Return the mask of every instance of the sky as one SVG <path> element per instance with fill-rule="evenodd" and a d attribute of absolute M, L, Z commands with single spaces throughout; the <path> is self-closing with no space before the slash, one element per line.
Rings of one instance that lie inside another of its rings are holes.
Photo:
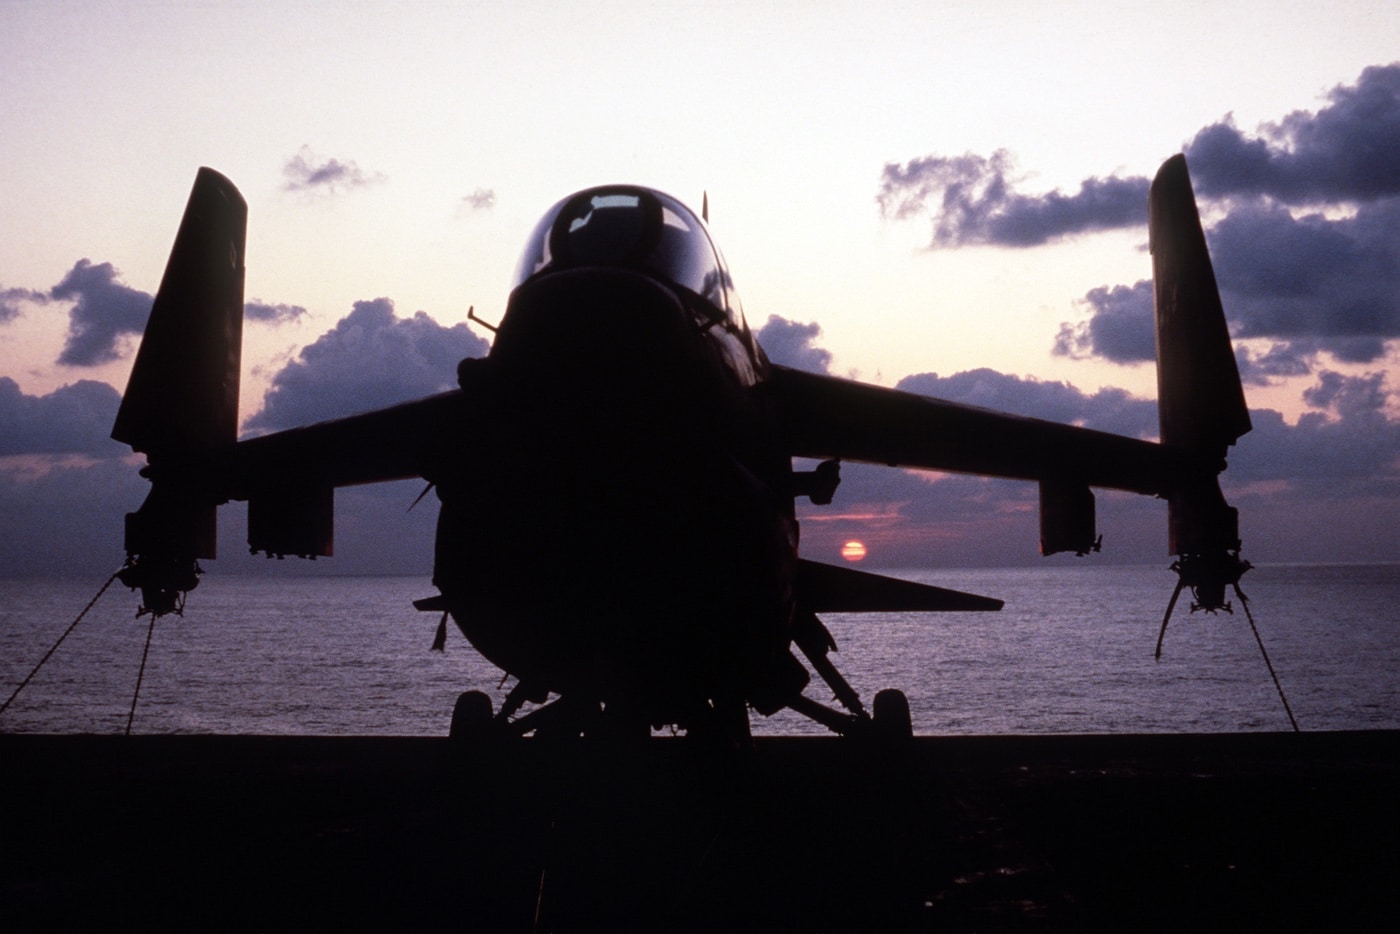
<path fill-rule="evenodd" d="M 553 202 L 584 186 L 617 181 L 656 186 L 695 206 L 708 193 L 712 233 L 726 255 L 750 322 L 774 360 L 949 398 L 1151 438 L 1156 432 L 1145 185 L 1165 157 L 1186 151 L 1256 427 L 1234 450 L 1224 488 L 1240 511 L 1246 558 L 1257 561 L 1400 561 L 1400 6 L 1393 2 L 961 3 L 428 3 L 0 2 L 0 445 L 0 574 L 94 574 L 121 564 L 121 518 L 145 497 L 138 461 L 107 435 L 197 167 L 212 166 L 236 183 L 249 203 L 243 428 L 262 432 L 450 388 L 457 358 L 485 353 L 491 333 L 466 318 L 500 319 L 519 252 L 534 222 Z M 846 538 L 866 540 L 870 565 L 925 566 L 1036 562 L 1035 486 L 850 466 L 832 507 L 803 509 L 804 554 L 833 561 Z M 431 558 L 432 500 L 409 511 L 422 485 L 393 484 L 338 493 L 337 556 L 316 569 L 346 573 L 427 571 Z M 1100 493 L 1101 561 L 1165 562 L 1165 507 L 1157 501 Z M 220 571 L 263 568 L 241 552 L 242 507 L 222 512 Z"/>

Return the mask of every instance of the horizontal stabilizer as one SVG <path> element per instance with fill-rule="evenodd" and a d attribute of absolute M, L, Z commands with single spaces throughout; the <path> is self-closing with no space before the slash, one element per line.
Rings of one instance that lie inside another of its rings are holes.
<path fill-rule="evenodd" d="M 796 598 L 799 606 L 811 612 L 992 611 L 1001 610 L 1004 602 L 997 599 L 805 560 L 800 560 L 796 582 Z"/>

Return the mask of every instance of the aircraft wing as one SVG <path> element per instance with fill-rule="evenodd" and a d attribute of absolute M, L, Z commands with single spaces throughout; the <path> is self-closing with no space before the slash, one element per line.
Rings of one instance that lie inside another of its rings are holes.
<path fill-rule="evenodd" d="M 1185 476 L 1220 467 L 1187 450 L 1084 428 L 998 412 L 977 407 L 774 365 L 766 386 L 792 456 L 834 459 L 1025 480 L 1054 481 L 1161 496 L 1171 490 Z"/>
<path fill-rule="evenodd" d="M 309 484 L 338 487 L 428 476 L 434 450 L 442 443 L 443 435 L 461 425 L 470 403 L 461 389 L 367 413 L 282 431 L 241 441 L 233 448 L 227 493 L 231 499 L 246 499 L 262 490 L 293 484 Z"/>
<path fill-rule="evenodd" d="M 233 447 L 225 463 L 210 473 L 224 478 L 219 498 L 249 501 L 249 545 L 253 550 L 274 555 L 328 556 L 332 554 L 334 488 L 419 477 L 435 480 L 443 449 L 471 434 L 472 412 L 481 411 L 479 398 L 469 391 L 457 390 L 354 416 L 244 440 Z"/>

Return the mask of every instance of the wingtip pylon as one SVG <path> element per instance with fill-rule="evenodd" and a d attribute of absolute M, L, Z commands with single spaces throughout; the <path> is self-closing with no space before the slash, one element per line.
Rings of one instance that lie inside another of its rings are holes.
<path fill-rule="evenodd" d="M 1228 505 L 1221 492 L 1218 475 L 1224 469 L 1226 450 L 1252 427 L 1217 284 L 1184 156 L 1179 154 L 1164 162 L 1152 184 L 1149 197 L 1149 227 L 1153 266 L 1159 418 L 1162 444 L 1190 452 L 1198 466 L 1176 479 L 1169 493 L 1169 552 L 1180 557 L 1175 566 L 1183 583 L 1191 586 L 1201 609 L 1223 608 L 1226 587 L 1237 582 L 1249 565 L 1241 560 L 1237 510 Z"/>
<path fill-rule="evenodd" d="M 111 437 L 147 455 L 152 488 L 140 510 L 127 516 L 126 534 L 127 566 L 121 574 L 123 582 L 142 591 L 144 609 L 159 615 L 179 610 L 184 593 L 196 585 L 199 572 L 196 559 L 216 556 L 216 508 L 221 499 L 207 474 L 237 439 L 247 215 L 247 204 L 232 182 L 211 168 L 199 169 L 159 288 L 156 293 Z"/>

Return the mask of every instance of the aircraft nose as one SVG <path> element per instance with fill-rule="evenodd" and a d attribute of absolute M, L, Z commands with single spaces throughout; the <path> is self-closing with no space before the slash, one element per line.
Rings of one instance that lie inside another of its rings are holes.
<path fill-rule="evenodd" d="M 558 403 L 611 406 L 618 416 L 640 397 L 656 402 L 662 397 L 692 392 L 703 379 L 704 365 L 699 328 L 675 293 L 645 275 L 612 269 L 582 269 L 556 273 L 517 288 L 492 346 L 491 359 L 515 392 L 550 396 Z"/>

